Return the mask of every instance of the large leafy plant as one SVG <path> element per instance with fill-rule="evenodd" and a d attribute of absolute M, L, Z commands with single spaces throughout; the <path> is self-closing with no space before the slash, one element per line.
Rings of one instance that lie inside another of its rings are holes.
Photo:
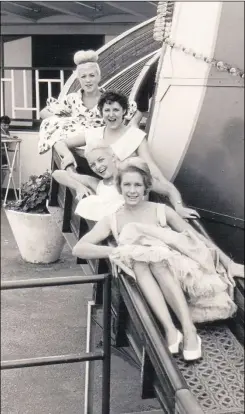
<path fill-rule="evenodd" d="M 51 174 L 47 171 L 43 174 L 38 176 L 32 175 L 27 182 L 22 185 L 21 192 L 21 200 L 8 203 L 8 208 L 19 211 L 33 213 L 39 213 L 47 214 L 49 213 L 46 206 L 49 194 L 51 181 Z"/>

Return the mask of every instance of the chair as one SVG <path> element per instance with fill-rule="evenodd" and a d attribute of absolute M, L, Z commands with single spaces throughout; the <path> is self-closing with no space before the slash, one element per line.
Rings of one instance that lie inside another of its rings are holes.
<path fill-rule="evenodd" d="M 17 137 L 13 138 L 9 136 L 1 134 L 1 160 L 2 158 L 1 167 L 1 182 L 2 186 L 7 174 L 7 183 L 6 190 L 3 202 L 3 208 L 6 204 L 11 183 L 12 183 L 15 199 L 19 200 L 21 196 L 21 172 L 20 153 L 20 149 L 21 139 Z M 17 179 L 14 173 L 15 171 L 17 171 Z"/>

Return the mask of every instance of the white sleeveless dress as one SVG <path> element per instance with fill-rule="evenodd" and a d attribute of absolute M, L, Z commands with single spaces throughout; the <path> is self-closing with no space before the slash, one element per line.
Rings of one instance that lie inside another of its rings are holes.
<path fill-rule="evenodd" d="M 98 221 L 104 217 L 113 213 L 124 203 L 124 199 L 118 192 L 115 185 L 108 186 L 103 184 L 103 180 L 101 180 L 96 191 L 96 195 L 92 195 L 80 200 L 75 211 L 76 214 L 88 220 Z M 122 137 L 115 142 L 111 147 L 118 160 L 122 161 L 130 157 L 135 156 L 138 148 L 144 139 L 146 134 L 143 131 L 136 127 L 129 127 L 125 132 Z M 88 146 L 91 143 L 99 142 L 104 139 L 104 126 L 92 129 L 87 129 L 85 135 L 85 139 Z"/>
<path fill-rule="evenodd" d="M 124 134 L 114 143 L 110 145 L 113 152 L 116 156 L 119 161 L 122 161 L 130 157 L 135 156 L 138 149 L 140 145 L 146 136 L 146 133 L 136 127 L 132 126 L 127 128 Z M 85 137 L 86 145 L 90 146 L 90 142 L 93 146 L 93 143 L 103 141 L 104 135 L 105 126 L 92 129 L 87 129 L 85 133 Z"/>
<path fill-rule="evenodd" d="M 125 225 L 119 235 L 117 223 L 117 214 L 113 213 L 110 217 L 111 229 L 114 237 L 118 244 L 118 248 L 111 254 L 110 258 L 112 265 L 117 267 L 136 280 L 137 280 L 133 270 L 133 264 L 136 262 L 141 262 L 149 264 L 154 263 L 161 263 L 163 271 L 162 277 L 164 278 L 164 269 L 169 270 L 173 278 L 178 280 L 186 296 L 193 322 L 203 322 L 231 318 L 235 313 L 237 308 L 233 300 L 233 296 L 226 271 L 220 263 L 217 251 L 209 249 L 194 233 L 187 231 L 180 233 L 173 230 L 167 225 L 165 213 L 165 206 L 162 204 L 156 204 L 156 211 L 157 225 L 150 225 L 142 223 L 133 222 Z"/>
<path fill-rule="evenodd" d="M 76 214 L 88 220 L 96 221 L 100 220 L 106 216 L 114 213 L 117 209 L 123 205 L 124 200 L 121 194 L 119 194 L 114 184 L 110 185 L 105 185 L 102 179 L 98 185 L 96 191 L 96 195 L 91 195 L 79 201 L 75 213 Z"/>

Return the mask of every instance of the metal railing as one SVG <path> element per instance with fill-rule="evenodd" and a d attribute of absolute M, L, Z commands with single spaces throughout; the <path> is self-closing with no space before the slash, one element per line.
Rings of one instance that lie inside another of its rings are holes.
<path fill-rule="evenodd" d="M 35 114 L 35 119 L 39 120 L 41 107 L 45 106 L 46 99 L 53 96 L 53 86 L 58 84 L 59 88 L 56 92 L 57 97 L 63 88 L 65 83 L 65 72 L 71 73 L 73 68 L 55 68 L 51 67 L 47 68 L 41 67 L 37 68 L 29 67 L 4 67 L 0 69 L 2 73 L 1 80 L 1 114 L 5 114 L 10 116 L 13 120 L 19 118 L 17 115 L 26 111 L 30 112 L 30 117 L 27 119 L 32 119 Z M 47 92 L 45 89 L 45 102 L 41 102 L 41 97 L 40 93 L 41 85 L 47 85 Z M 51 74 L 47 77 L 44 77 L 41 73 L 43 71 Z"/>
<path fill-rule="evenodd" d="M 14 360 L 1 361 L 1 370 L 13 369 L 30 367 L 82 362 L 86 362 L 85 395 L 84 414 L 90 414 L 92 410 L 89 411 L 89 403 L 91 407 L 92 398 L 89 394 L 89 383 L 90 375 L 88 363 L 92 361 L 102 361 L 102 414 L 110 414 L 110 381 L 111 359 L 111 278 L 110 274 L 99 274 L 101 275 L 87 276 L 62 277 L 52 278 L 34 279 L 15 281 L 6 281 L 1 283 L 1 291 L 7 290 L 33 288 L 48 287 L 52 287 L 93 283 L 103 283 L 103 351 L 89 352 L 90 346 L 90 326 L 88 326 L 86 352 L 78 354 L 53 356 Z M 89 305 L 87 310 L 91 310 L 92 301 Z M 90 315 L 88 315 L 88 320 L 90 319 Z"/>

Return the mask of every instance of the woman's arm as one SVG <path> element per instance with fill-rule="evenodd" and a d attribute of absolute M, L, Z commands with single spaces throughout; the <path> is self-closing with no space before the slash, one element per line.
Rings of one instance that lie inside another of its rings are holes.
<path fill-rule="evenodd" d="M 66 169 L 68 166 L 72 166 L 77 167 L 76 161 L 75 158 L 72 153 L 69 149 L 63 139 L 54 144 L 54 147 L 58 154 L 62 159 L 61 163 L 61 167 L 62 169 Z"/>
<path fill-rule="evenodd" d="M 132 118 L 129 122 L 128 125 L 133 126 L 134 126 L 138 127 L 143 116 L 142 112 L 141 112 L 138 110 L 137 110 Z"/>
<path fill-rule="evenodd" d="M 76 172 L 72 171 L 71 168 L 67 168 L 67 171 L 61 170 L 56 170 L 52 173 L 52 177 L 59 183 L 76 191 L 78 199 L 91 195 L 91 193 L 95 193 L 99 182 L 99 180 L 94 177 L 87 176 L 85 175 L 81 175 Z"/>
<path fill-rule="evenodd" d="M 82 237 L 79 241 L 74 247 L 72 251 L 72 255 L 85 259 L 93 259 L 108 258 L 115 248 L 115 247 L 104 246 L 96 245 L 106 239 L 111 233 L 111 229 L 109 220 L 108 216 L 97 223 L 95 225 L 92 230 L 88 232 L 85 236 Z"/>
<path fill-rule="evenodd" d="M 165 204 L 165 210 L 166 218 L 167 222 L 172 229 L 178 232 L 184 232 L 182 231 L 188 230 L 194 232 L 199 238 L 207 240 L 207 239 L 198 232 L 185 220 L 173 209 Z"/>
<path fill-rule="evenodd" d="M 95 194 L 97 189 L 97 188 L 100 181 L 98 178 L 87 175 L 82 174 L 78 174 L 77 172 L 72 171 L 68 171 L 68 175 L 79 183 L 80 183 L 91 189 Z"/>
<path fill-rule="evenodd" d="M 75 158 L 69 149 L 77 147 L 86 145 L 85 137 L 85 133 L 82 131 L 77 135 L 70 136 L 60 140 L 53 145 L 55 149 L 62 159 L 62 163 L 61 168 L 65 170 L 67 166 L 72 165 L 77 166 L 75 159 Z"/>
<path fill-rule="evenodd" d="M 148 164 L 152 174 L 153 178 L 153 191 L 168 197 L 171 204 L 181 217 L 186 218 L 194 218 L 199 217 L 198 213 L 194 210 L 184 207 L 180 193 L 174 185 L 164 177 L 160 170 L 157 166 L 152 157 L 149 150 L 147 141 L 144 139 L 138 149 L 138 155 Z"/>
<path fill-rule="evenodd" d="M 169 224 L 171 228 L 178 232 L 181 232 L 185 230 L 188 230 L 195 234 L 208 248 L 214 249 L 218 252 L 220 261 L 223 265 L 225 269 L 230 271 L 232 277 L 237 276 L 244 277 L 244 265 L 237 264 L 222 251 L 212 240 L 208 239 L 201 234 L 197 231 L 188 223 L 179 216 L 174 210 L 167 206 L 165 206 L 165 211 L 167 223 Z"/>
<path fill-rule="evenodd" d="M 49 117 L 53 116 L 54 114 L 46 107 L 45 107 L 40 111 L 39 115 L 42 120 L 47 119 Z"/>
<path fill-rule="evenodd" d="M 68 148 L 70 149 L 76 147 L 84 146 L 86 143 L 85 137 L 85 133 L 84 131 L 80 131 L 79 134 L 75 135 L 71 135 L 65 138 L 64 141 Z"/>

